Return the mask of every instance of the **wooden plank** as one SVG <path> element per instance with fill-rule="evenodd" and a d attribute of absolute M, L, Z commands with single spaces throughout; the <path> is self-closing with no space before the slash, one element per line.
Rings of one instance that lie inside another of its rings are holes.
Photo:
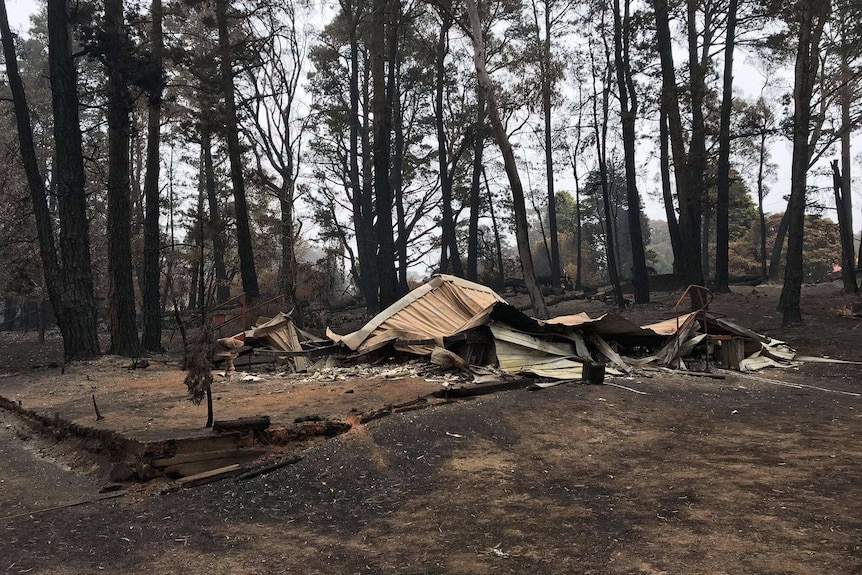
<path fill-rule="evenodd" d="M 731 369 L 739 371 L 741 362 L 745 359 L 745 339 L 738 337 L 732 337 L 727 341 L 723 341 L 721 346 L 722 352 L 722 359 L 725 366 Z"/>
<path fill-rule="evenodd" d="M 263 454 L 258 451 L 252 452 L 250 451 L 246 453 L 223 458 L 199 461 L 168 466 L 163 469 L 165 474 L 175 476 L 190 476 L 231 465 L 245 463 L 258 458 Z"/>
<path fill-rule="evenodd" d="M 270 417 L 263 414 L 263 416 L 246 417 L 233 420 L 218 420 L 213 422 L 213 430 L 218 432 L 225 431 L 261 431 L 267 429 L 270 425 Z"/>
<path fill-rule="evenodd" d="M 189 487 L 206 483 L 217 480 L 228 474 L 238 471 L 240 468 L 240 464 L 234 464 L 181 478 L 177 481 L 179 485 Z"/>
<path fill-rule="evenodd" d="M 234 434 L 213 435 L 206 437 L 187 439 L 180 439 L 175 441 L 175 448 L 172 454 L 177 455 L 210 451 L 215 451 L 236 449 L 246 445 L 250 446 L 251 433 L 247 434 L 233 433 Z"/>
<path fill-rule="evenodd" d="M 151 466 L 162 468 L 175 465 L 217 459 L 225 459 L 237 456 L 242 456 L 246 454 L 255 454 L 255 456 L 263 455 L 267 451 L 262 449 L 249 450 L 247 449 L 230 449 L 232 450 L 209 451 L 194 452 L 183 454 L 173 457 L 156 459 L 152 461 Z"/>

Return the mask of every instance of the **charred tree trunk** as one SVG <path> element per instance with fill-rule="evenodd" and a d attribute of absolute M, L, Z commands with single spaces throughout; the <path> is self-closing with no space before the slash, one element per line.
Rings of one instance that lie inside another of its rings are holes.
<path fill-rule="evenodd" d="M 613 1 L 614 20 L 614 46 L 616 74 L 622 126 L 626 180 L 629 230 L 633 268 L 633 283 L 635 303 L 648 303 L 650 299 L 649 282 L 641 222 L 641 201 L 636 182 L 636 133 L 635 126 L 638 110 L 637 95 L 632 77 L 629 43 L 630 33 L 630 1 L 626 0 L 621 14 L 619 0 Z"/>
<path fill-rule="evenodd" d="M 353 20 L 351 24 L 350 43 L 350 58 L 351 66 L 349 83 L 350 99 L 349 176 L 352 195 L 353 219 L 360 267 L 357 279 L 369 313 L 373 315 L 380 311 L 380 304 L 378 294 L 378 283 L 376 262 L 377 250 L 373 232 L 373 206 L 370 200 L 370 191 L 360 178 L 359 161 L 360 154 L 359 149 L 360 135 L 363 125 L 359 113 L 360 94 L 359 85 L 359 43 L 357 30 L 359 14 L 352 14 Z M 363 152 L 368 153 L 367 141 L 363 136 Z"/>
<path fill-rule="evenodd" d="M 55 307 L 58 317 L 66 326 L 64 333 L 64 349 L 67 359 L 89 359 L 98 354 L 97 315 L 93 286 L 83 158 L 77 89 L 77 70 L 71 52 L 70 24 L 66 2 L 62 0 L 48 0 L 49 65 L 54 123 L 54 134 L 58 205 L 60 220 L 59 246 L 63 272 L 63 280 L 60 288 L 64 293 L 61 310 Z"/>
<path fill-rule="evenodd" d="M 159 68 L 159 80 L 148 95 L 148 104 L 146 170 L 144 182 L 145 212 L 143 228 L 144 246 L 142 284 L 143 315 L 142 346 L 146 351 L 158 352 L 163 350 L 161 343 L 162 321 L 160 297 L 160 268 L 159 264 L 160 244 L 159 210 L 160 196 L 159 184 L 160 164 L 160 129 L 163 86 L 163 63 L 162 8 L 161 0 L 152 0 L 151 11 L 152 18 L 151 49 L 153 64 Z"/>
<path fill-rule="evenodd" d="M 224 103 L 225 128 L 235 208 L 235 216 L 237 231 L 237 245 L 240 262 L 240 270 L 243 288 L 246 297 L 252 300 L 257 299 L 260 295 L 255 265 L 244 179 L 236 109 L 232 59 L 232 48 L 228 29 L 227 0 L 216 0 L 216 14 L 218 33 L 218 43 L 220 55 L 220 77 Z"/>
<path fill-rule="evenodd" d="M 477 91 L 476 95 L 477 101 L 476 118 L 473 129 L 473 160 L 470 199 L 470 209 L 468 235 L 467 269 L 466 276 L 468 280 L 476 281 L 478 276 L 478 229 L 481 201 L 481 184 L 480 179 L 483 169 L 482 163 L 485 140 L 485 105 L 483 89 L 477 83 Z"/>
<path fill-rule="evenodd" d="M 139 357 L 141 349 L 136 324 L 134 291 L 132 280 L 131 247 L 130 136 L 130 116 L 132 108 L 132 99 L 129 91 L 130 41 L 125 32 L 122 0 L 105 0 L 105 61 L 107 72 L 108 175 L 107 196 L 108 211 L 107 220 L 109 287 L 109 317 L 111 341 L 109 353 L 131 357 Z"/>
<path fill-rule="evenodd" d="M 211 248 L 216 286 L 215 291 L 215 298 L 217 305 L 230 299 L 230 282 L 227 274 L 225 262 L 225 251 L 224 228 L 220 212 L 212 153 L 211 133 L 208 126 L 201 126 L 201 147 L 203 162 L 204 181 L 209 215 L 208 222 L 209 234 L 211 238 L 212 248 Z"/>
<path fill-rule="evenodd" d="M 787 232 L 789 228 L 790 215 L 789 208 L 785 210 L 776 233 L 776 237 L 770 259 L 768 277 L 770 282 L 777 282 L 779 278 L 779 270 L 781 262 L 781 258 L 786 242 Z"/>
<path fill-rule="evenodd" d="M 804 221 L 806 200 L 807 174 L 810 159 L 809 138 L 811 115 L 811 101 L 820 63 L 819 52 L 820 38 L 831 8 L 831 0 L 800 0 L 797 4 L 800 26 L 794 77 L 793 99 L 794 103 L 791 192 L 788 207 L 788 244 L 784 286 L 780 297 L 779 309 L 783 315 L 782 325 L 786 326 L 800 324 L 802 320 L 800 302 L 801 289 L 804 276 L 803 262 Z"/>
<path fill-rule="evenodd" d="M 487 176 L 484 165 L 482 167 L 482 174 L 485 185 L 494 235 L 495 247 L 496 263 L 498 278 L 498 284 L 501 290 L 505 282 L 505 273 L 502 255 L 502 248 L 499 228 L 494 207 L 494 200 L 488 182 Z"/>
<path fill-rule="evenodd" d="M 843 289 L 844 293 L 855 294 L 859 289 L 856 281 L 853 232 L 849 218 L 849 214 L 844 196 L 850 192 L 843 187 L 847 179 L 842 175 L 838 160 L 833 160 L 831 164 L 833 175 L 833 185 L 841 242 L 841 250 L 842 256 L 841 260 Z"/>
<path fill-rule="evenodd" d="M 525 283 L 529 293 L 534 314 L 537 318 L 546 319 L 549 315 L 543 296 L 536 281 L 528 235 L 528 225 L 523 188 L 520 180 L 514 155 L 505 128 L 499 115 L 499 111 L 492 85 L 485 64 L 485 50 L 478 8 L 474 0 L 465 0 L 472 33 L 473 58 L 478 80 L 485 94 L 488 114 L 495 138 L 503 156 L 506 171 L 512 191 L 517 243 Z"/>
<path fill-rule="evenodd" d="M 661 106 L 660 117 L 660 165 L 662 192 L 663 200 L 673 255 L 673 273 L 683 273 L 684 267 L 684 257 L 681 236 L 671 188 L 668 122 L 666 110 Z"/>
<path fill-rule="evenodd" d="M 844 220 L 842 236 L 842 274 L 845 292 L 855 294 L 858 290 L 855 266 L 855 248 L 853 234 L 851 159 L 851 106 L 854 100 L 850 82 L 852 75 L 846 45 L 847 39 L 842 28 L 842 59 L 841 74 L 843 82 L 839 93 L 842 117 L 841 152 L 841 206 L 835 205 L 838 211 L 839 223 Z"/>
<path fill-rule="evenodd" d="M 442 215 L 440 271 L 447 274 L 451 265 L 452 272 L 457 276 L 464 277 L 458 249 L 454 218 L 452 207 L 452 176 L 449 172 L 448 145 L 444 122 L 444 106 L 443 108 L 445 79 L 445 58 L 448 52 L 448 33 L 452 23 L 452 16 L 446 13 L 442 15 L 440 32 L 438 38 L 436 56 L 435 117 L 438 145 L 438 158 L 441 192 Z"/>
<path fill-rule="evenodd" d="M 765 195 L 764 184 L 764 175 L 766 148 L 766 132 L 764 129 L 760 135 L 760 144 L 758 152 L 758 166 L 757 187 L 758 209 L 760 235 L 761 281 L 766 282 L 768 277 L 766 247 L 766 218 L 763 204 Z"/>
<path fill-rule="evenodd" d="M 702 110 L 704 94 L 704 71 L 697 60 L 697 38 L 693 30 L 689 29 L 689 51 L 692 97 L 692 134 L 688 153 L 685 147 L 685 140 L 680 111 L 678 91 L 676 81 L 667 0 L 653 0 L 657 40 L 662 73 L 662 97 L 661 104 L 667 115 L 671 148 L 674 160 L 674 171 L 680 214 L 679 221 L 680 235 L 684 258 L 683 268 L 688 284 L 703 285 L 704 281 L 700 259 L 700 237 L 705 159 L 705 135 Z M 699 290 L 692 290 L 691 309 L 699 309 L 703 303 Z M 691 15 L 689 27 L 695 27 L 695 17 Z"/>
<path fill-rule="evenodd" d="M 702 219 L 701 234 L 700 238 L 701 244 L 701 266 L 703 275 L 705 279 L 709 278 L 711 272 L 709 243 L 713 214 L 713 210 L 707 210 L 704 214 Z"/>
<path fill-rule="evenodd" d="M 295 183 L 289 178 L 283 182 L 283 189 L 279 191 L 279 197 L 281 221 L 281 233 L 280 237 L 281 243 L 281 290 L 287 304 L 292 310 L 292 319 L 300 328 L 304 325 L 303 311 L 296 294 L 296 287 L 298 266 L 296 256 L 296 238 L 294 210 L 295 190 Z"/>
<path fill-rule="evenodd" d="M 405 149 L 405 143 L 402 110 L 400 81 L 401 64 L 402 56 L 397 44 L 399 36 L 396 27 L 390 47 L 390 60 L 395 63 L 390 73 L 392 89 L 389 95 L 390 104 L 393 114 L 394 143 L 391 182 L 394 197 L 396 212 L 396 227 L 397 231 L 396 252 L 398 263 L 398 281 L 399 293 L 403 295 L 409 292 L 409 287 L 407 279 L 408 263 L 408 248 L 409 234 L 405 220 L 406 216 L 403 199 L 403 160 Z"/>
<path fill-rule="evenodd" d="M 558 289 L 561 285 L 561 261 L 560 256 L 554 182 L 553 149 L 552 118 L 552 110 L 551 93 L 552 89 L 551 72 L 551 39 L 550 2 L 546 2 L 544 13 L 545 38 L 543 42 L 542 65 L 542 104 L 544 120 L 544 133 L 546 176 L 548 200 L 548 212 L 550 243 L 550 253 L 549 262 L 553 287 Z"/>
<path fill-rule="evenodd" d="M 733 71 L 736 19 L 738 0 L 729 0 L 725 47 L 725 60 L 723 86 L 723 92 L 720 115 L 719 154 L 717 180 L 716 233 L 716 246 L 714 291 L 722 293 L 730 293 L 729 282 L 729 214 L 730 182 L 730 125 L 732 105 Z"/>
<path fill-rule="evenodd" d="M 391 110 L 388 104 L 387 92 L 388 88 L 385 62 L 386 54 L 386 34 L 389 24 L 387 20 L 387 0 L 374 0 L 373 33 L 372 72 L 373 94 L 372 108 L 374 113 L 373 123 L 374 139 L 373 153 L 375 202 L 377 220 L 375 229 L 379 246 L 377 256 L 380 305 L 384 309 L 398 299 L 398 282 L 395 267 L 395 254 L 392 221 L 392 192 L 390 184 L 389 161 L 391 146 Z"/>

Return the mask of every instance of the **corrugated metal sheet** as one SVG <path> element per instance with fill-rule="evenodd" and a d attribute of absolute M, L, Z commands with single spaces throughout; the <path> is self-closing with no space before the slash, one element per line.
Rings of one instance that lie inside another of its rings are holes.
<path fill-rule="evenodd" d="M 501 370 L 511 374 L 530 373 L 543 377 L 558 379 L 581 379 L 583 372 L 583 364 L 574 360 L 549 354 L 545 352 L 515 344 L 502 340 L 495 340 L 496 352 Z"/>
<path fill-rule="evenodd" d="M 504 326 L 495 324 L 490 326 L 495 339 L 496 354 L 502 370 L 511 374 L 530 373 L 543 377 L 558 379 L 581 379 L 583 371 L 583 364 L 574 358 L 573 344 L 546 341 Z"/>
<path fill-rule="evenodd" d="M 364 353 L 377 349 L 396 339 L 436 339 L 442 344 L 442 338 L 456 333 L 472 318 L 496 302 L 505 302 L 498 294 L 488 287 L 448 275 L 439 275 L 414 290 L 377 315 L 361 329 L 346 336 L 339 336 L 327 329 L 327 335 L 335 341 L 340 341 L 352 350 Z M 435 346 L 408 346 L 407 351 L 429 355 Z"/>

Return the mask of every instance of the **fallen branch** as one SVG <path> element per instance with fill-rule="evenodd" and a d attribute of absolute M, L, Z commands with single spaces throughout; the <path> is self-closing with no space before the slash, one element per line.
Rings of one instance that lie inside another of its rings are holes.
<path fill-rule="evenodd" d="M 280 461 L 264 466 L 244 472 L 235 478 L 235 481 L 240 481 L 250 479 L 296 463 L 302 460 L 302 456 L 294 455 Z"/>
<path fill-rule="evenodd" d="M 43 513 L 56 510 L 63 509 L 90 503 L 95 503 L 103 500 L 117 498 L 125 495 L 125 492 L 116 492 L 75 501 L 47 508 L 39 509 L 7 516 L 0 518 L 1 521 Z"/>
<path fill-rule="evenodd" d="M 619 384 L 611 383 L 606 381 L 603 385 L 607 385 L 623 389 L 637 394 L 644 395 L 648 395 L 648 393 L 638 390 L 625 386 Z"/>

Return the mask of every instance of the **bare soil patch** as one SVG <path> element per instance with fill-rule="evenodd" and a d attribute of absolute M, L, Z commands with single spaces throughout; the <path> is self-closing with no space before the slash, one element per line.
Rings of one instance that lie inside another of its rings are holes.
<path fill-rule="evenodd" d="M 140 573 L 157 571 L 191 573 L 574 573 L 617 574 L 862 573 L 862 370 L 860 366 L 811 363 L 796 370 L 767 370 L 755 378 L 732 375 L 721 381 L 667 374 L 614 380 L 647 395 L 609 386 L 566 385 L 535 392 L 511 391 L 379 419 L 309 449 L 299 463 L 247 481 L 228 481 L 165 495 L 134 494 L 118 499 L 0 522 L 0 554 L 9 573 Z M 712 308 L 766 334 L 786 340 L 803 354 L 855 359 L 862 321 L 839 312 L 852 301 L 831 284 L 804 288 L 805 327 L 783 330 L 775 306 L 780 288 L 737 288 L 735 294 L 718 296 Z M 674 302 L 669 298 L 626 312 L 637 322 L 668 318 Z M 585 310 L 574 301 L 555 314 Z M 802 384 L 794 388 L 771 380 Z"/>

